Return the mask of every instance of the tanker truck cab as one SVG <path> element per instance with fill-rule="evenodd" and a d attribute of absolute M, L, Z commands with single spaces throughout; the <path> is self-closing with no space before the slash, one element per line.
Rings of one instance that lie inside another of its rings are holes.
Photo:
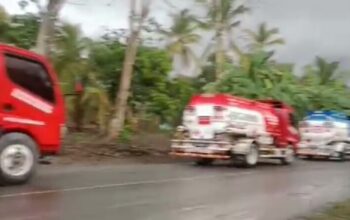
<path fill-rule="evenodd" d="M 52 68 L 46 59 L 32 52 L 5 45 L 0 45 L 0 127 L 1 131 L 0 136 L 0 183 L 5 184 L 15 184 L 25 182 L 31 178 L 35 170 L 38 159 L 41 156 L 56 154 L 60 152 L 61 139 L 64 132 L 64 102 L 62 94 L 59 87 L 58 80 Z"/>
<path fill-rule="evenodd" d="M 349 154 L 349 125 L 350 125 L 348 117 L 344 114 L 339 112 L 331 111 L 316 111 L 308 114 L 301 122 L 299 126 L 302 139 L 300 143 L 298 154 L 299 156 L 304 157 L 311 158 L 316 157 L 320 157 L 332 159 L 337 159 L 344 162 L 346 154 Z"/>
<path fill-rule="evenodd" d="M 271 118 L 268 123 L 271 127 L 267 129 L 272 133 L 275 133 L 275 141 L 278 146 L 283 148 L 287 145 L 291 145 L 295 153 L 297 152 L 297 144 L 300 140 L 300 135 L 298 129 L 298 121 L 296 117 L 292 108 L 285 104 L 281 102 L 273 100 L 261 100 L 260 102 L 268 104 L 273 107 L 274 114 L 271 114 L 272 117 L 275 116 L 276 118 Z M 276 126 L 273 128 L 274 124 Z M 266 118 L 269 120 L 269 117 Z"/>
<path fill-rule="evenodd" d="M 220 99 L 214 99 L 211 95 L 195 96 L 186 108 L 185 108 L 183 116 L 183 125 L 187 130 L 192 139 L 201 140 L 210 140 L 214 138 L 217 133 L 224 132 L 227 124 L 229 120 L 229 114 L 228 107 L 224 100 Z"/>
<path fill-rule="evenodd" d="M 248 166 L 255 166 L 260 158 L 266 158 L 279 159 L 285 164 L 289 164 L 293 161 L 296 144 L 299 140 L 297 131 L 293 125 L 292 115 L 294 110 L 280 102 L 270 100 L 264 101 L 255 101 L 232 96 L 224 94 L 216 94 L 210 95 L 204 94 L 195 96 L 192 98 L 184 112 L 183 120 L 183 124 L 179 126 L 171 146 L 171 155 L 182 157 L 188 157 L 193 158 L 201 165 L 209 164 L 216 160 L 230 160 Z"/>

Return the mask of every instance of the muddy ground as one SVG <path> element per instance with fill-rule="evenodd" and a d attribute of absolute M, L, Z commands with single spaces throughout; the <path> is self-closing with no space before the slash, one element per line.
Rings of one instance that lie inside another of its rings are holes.
<path fill-rule="evenodd" d="M 52 158 L 52 162 L 56 164 L 75 164 L 77 163 L 82 164 L 101 163 L 105 164 L 114 163 L 112 164 L 118 163 L 122 164 L 129 163 L 166 163 L 179 161 L 168 156 L 171 136 L 167 134 L 142 134 L 134 135 L 132 139 L 115 143 L 107 142 L 103 137 L 90 133 L 76 133 L 70 135 L 65 139 L 62 150 L 60 155 Z"/>

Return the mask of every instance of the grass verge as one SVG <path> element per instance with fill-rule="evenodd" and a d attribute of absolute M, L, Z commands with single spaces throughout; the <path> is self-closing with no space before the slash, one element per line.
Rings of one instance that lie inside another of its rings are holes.
<path fill-rule="evenodd" d="M 329 208 L 326 209 L 322 211 L 308 217 L 304 218 L 304 220 L 350 220 L 350 198 L 349 200 L 342 202 L 337 203 Z"/>

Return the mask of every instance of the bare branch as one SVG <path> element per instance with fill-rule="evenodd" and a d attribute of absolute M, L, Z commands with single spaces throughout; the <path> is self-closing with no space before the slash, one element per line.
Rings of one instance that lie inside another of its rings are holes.
<path fill-rule="evenodd" d="M 136 0 L 130 0 L 130 10 L 129 21 L 129 25 L 130 31 L 133 31 L 134 29 L 134 21 L 136 14 Z"/>
<path fill-rule="evenodd" d="M 87 4 L 82 3 L 72 2 L 67 2 L 66 4 L 78 6 L 84 6 Z"/>
<path fill-rule="evenodd" d="M 45 13 L 45 10 L 43 6 L 41 5 L 39 0 L 31 0 L 32 3 L 34 3 L 38 10 L 39 14 Z"/>
<path fill-rule="evenodd" d="M 164 3 L 169 7 L 172 9 L 179 10 L 179 8 L 177 7 L 172 3 L 168 0 L 164 0 Z"/>
<path fill-rule="evenodd" d="M 141 15 L 142 22 L 143 21 L 144 21 L 147 16 L 148 18 L 148 16 L 150 12 L 150 8 L 151 0 L 143 0 L 142 3 Z"/>

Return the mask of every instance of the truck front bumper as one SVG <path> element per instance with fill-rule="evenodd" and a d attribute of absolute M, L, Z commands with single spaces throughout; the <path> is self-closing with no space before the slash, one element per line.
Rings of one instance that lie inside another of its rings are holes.
<path fill-rule="evenodd" d="M 331 146 L 324 145 L 322 146 L 313 147 L 311 146 L 306 146 L 299 148 L 297 154 L 300 156 L 311 156 L 328 157 L 338 157 L 340 152 L 335 149 L 334 148 L 333 150 Z"/>
<path fill-rule="evenodd" d="M 230 144 L 227 142 L 216 141 L 206 140 L 172 140 L 171 149 L 170 155 L 178 157 L 189 158 L 200 158 L 215 159 L 226 160 L 231 158 L 230 152 L 230 148 L 224 146 L 228 146 Z"/>

